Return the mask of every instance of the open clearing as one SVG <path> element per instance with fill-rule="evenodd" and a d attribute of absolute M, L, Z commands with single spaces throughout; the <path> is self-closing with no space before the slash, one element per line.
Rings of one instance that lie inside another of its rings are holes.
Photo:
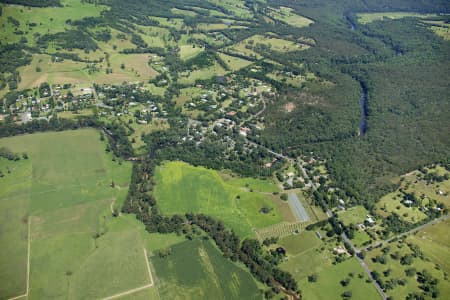
<path fill-rule="evenodd" d="M 277 246 L 283 247 L 286 251 L 287 259 L 280 264 L 281 269 L 290 272 L 297 281 L 302 290 L 302 294 L 305 299 L 316 299 L 318 300 L 339 299 L 341 294 L 346 291 L 351 291 L 353 295 L 354 299 L 380 299 L 372 283 L 366 283 L 367 276 L 355 258 L 348 258 L 342 263 L 333 264 L 334 259 L 332 253 L 334 245 L 331 243 L 325 243 L 318 238 L 315 231 L 305 231 L 297 235 L 293 235 L 282 238 L 278 241 Z M 349 285 L 344 288 L 339 282 L 348 277 L 350 273 L 354 273 Z M 316 282 L 309 282 L 307 277 L 314 274 L 318 277 Z M 363 278 L 359 278 L 358 274 L 363 274 Z"/>
<path fill-rule="evenodd" d="M 400 177 L 401 183 L 400 187 L 394 192 L 388 194 L 382 197 L 376 206 L 376 212 L 384 217 L 394 212 L 399 215 L 400 218 L 411 223 L 415 223 L 424 219 L 427 217 L 425 213 L 419 209 L 421 207 L 415 206 L 408 207 L 403 203 L 405 193 L 416 195 L 419 200 L 420 198 L 420 206 L 424 206 L 432 201 L 445 204 L 448 208 L 450 204 L 450 179 L 444 180 L 441 182 L 426 182 L 424 174 L 417 170 Z M 441 176 L 447 173 L 443 167 L 439 165 L 427 170 L 428 173 L 435 173 Z"/>
<path fill-rule="evenodd" d="M 449 233 L 450 227 L 450 221 L 448 218 L 445 222 L 441 222 L 425 229 L 415 234 L 408 237 L 407 241 L 415 244 L 419 246 L 422 252 L 434 262 L 440 266 L 445 272 L 450 273 L 450 237 Z"/>
<path fill-rule="evenodd" d="M 225 182 L 216 171 L 207 169 L 202 167 L 195 167 L 182 162 L 168 162 L 157 169 L 155 178 L 157 183 L 155 190 L 155 194 L 161 210 L 165 214 L 183 214 L 187 212 L 202 213 L 212 216 L 221 220 L 241 236 L 254 236 L 253 228 L 260 228 L 281 222 L 282 218 L 277 208 L 268 195 L 255 192 L 251 192 L 232 184 Z M 267 213 L 260 212 L 264 208 L 268 209 Z"/>
<path fill-rule="evenodd" d="M 232 71 L 236 71 L 246 67 L 253 63 L 251 61 L 240 58 L 222 53 L 219 53 L 219 57 L 223 60 Z"/>
<path fill-rule="evenodd" d="M 315 22 L 307 18 L 294 13 L 292 9 L 292 8 L 285 7 L 281 7 L 277 9 L 273 8 L 269 8 L 268 13 L 269 16 L 275 19 L 286 23 L 292 26 L 302 28 L 300 27 L 305 27 L 310 25 Z"/>
<path fill-rule="evenodd" d="M 171 254 L 164 258 L 157 256 L 152 257 L 152 262 L 159 280 L 157 286 L 162 299 L 261 299 L 256 283 L 250 274 L 239 265 L 235 264 L 223 257 L 219 250 L 209 241 L 205 241 L 198 239 L 194 239 L 171 247 Z"/>
<path fill-rule="evenodd" d="M 432 277 L 438 279 L 438 288 L 441 295 L 448 295 L 450 291 L 450 282 L 445 277 L 443 269 L 436 268 L 434 259 L 429 260 L 427 255 L 430 251 L 442 250 L 442 248 L 436 247 L 439 244 L 430 244 L 423 256 L 423 259 L 419 256 L 416 257 L 412 256 L 413 252 L 407 243 L 412 242 L 412 244 L 420 246 L 420 251 L 422 251 L 421 245 L 414 243 L 417 241 L 416 236 L 412 238 L 408 237 L 404 243 L 402 240 L 390 243 L 382 247 L 373 250 L 367 253 L 365 260 L 370 269 L 379 273 L 381 281 L 385 283 L 392 279 L 405 279 L 405 285 L 394 284 L 392 289 L 386 291 L 387 295 L 397 299 L 405 299 L 408 294 L 414 292 L 421 294 L 422 290 L 419 287 L 416 274 L 410 277 L 406 276 L 406 270 L 412 268 L 419 272 L 426 270 L 430 273 Z M 440 225 L 435 225 L 418 234 L 420 236 L 430 231 L 440 236 L 443 241 L 448 239 L 445 235 L 441 237 L 441 234 L 445 232 L 441 230 L 434 230 L 435 227 Z M 401 264 L 402 258 L 407 255 L 411 255 L 412 261 L 410 264 Z M 375 262 L 373 259 L 378 256 L 385 257 L 386 263 Z M 443 259 L 448 259 L 448 247 L 447 252 L 441 253 Z M 389 269 L 389 273 L 382 273 Z M 386 254 L 383 253 L 383 249 L 385 249 Z M 398 257 L 396 260 L 394 257 Z"/>
<path fill-rule="evenodd" d="M 3 246 L 0 258 L 0 282 L 5 283 L 0 286 L 0 294 L 7 299 L 25 294 L 27 278 L 27 255 L 30 254 L 29 298 L 44 299 L 66 297 L 73 299 L 97 299 L 141 287 L 149 284 L 148 273 L 144 258 L 143 249 L 151 251 L 163 246 L 180 242 L 183 238 L 168 236 L 163 243 L 159 235 L 149 234 L 144 230 L 144 226 L 132 216 L 111 217 L 111 203 L 121 203 L 125 198 L 132 166 L 125 162 L 121 164 L 111 161 L 110 155 L 105 154 L 104 144 L 100 141 L 98 131 L 91 129 L 73 131 L 41 133 L 0 139 L 0 146 L 7 146 L 13 151 L 27 152 L 30 159 L 13 162 L 0 159 L 0 169 L 10 169 L 0 181 L 0 242 Z M 27 215 L 30 223 L 30 236 L 27 232 Z M 110 187 L 111 181 L 115 181 L 115 188 Z M 26 250 L 30 240 L 30 252 Z"/>
<path fill-rule="evenodd" d="M 31 64 L 18 69 L 23 80 L 19 84 L 19 88 L 24 89 L 38 87 L 41 83 L 46 82 L 53 84 L 60 84 L 69 83 L 74 84 L 111 83 L 121 83 L 125 81 L 131 82 L 136 81 L 148 80 L 155 77 L 158 73 L 148 65 L 149 58 L 149 54 L 112 54 L 110 58 L 113 73 L 107 74 L 103 65 L 99 65 L 99 71 L 89 74 L 88 63 L 73 61 L 67 59 L 61 62 L 52 62 L 50 55 L 38 54 L 33 56 Z M 38 67 L 42 70 L 37 72 Z M 123 63 L 124 68 L 120 68 Z"/>
<path fill-rule="evenodd" d="M 87 17 L 94 17 L 99 16 L 102 11 L 106 9 L 105 6 L 89 4 L 85 2 L 83 3 L 79 0 L 61 0 L 62 7 L 48 7 L 44 8 L 30 7 L 26 7 L 18 5 L 3 5 L 3 12 L 0 21 L 0 26 L 2 29 L 0 32 L 0 40 L 10 42 L 18 42 L 23 35 L 27 39 L 30 46 L 34 46 L 36 39 L 34 36 L 37 32 L 41 35 L 48 34 L 52 34 L 63 31 L 71 26 L 66 24 L 66 20 L 71 19 L 72 21 L 81 19 Z M 13 17 L 20 22 L 19 30 L 25 33 L 20 35 L 13 34 L 15 30 L 13 25 L 7 21 L 8 17 Z M 37 25 L 31 28 L 26 25 L 34 22 Z"/>
<path fill-rule="evenodd" d="M 353 224 L 355 225 L 360 223 L 364 223 L 364 220 L 367 218 L 368 212 L 363 206 L 355 206 L 343 211 L 339 211 L 338 214 L 339 218 L 343 223 L 346 226 L 350 226 L 348 225 Z"/>
<path fill-rule="evenodd" d="M 385 12 L 381 13 L 361 13 L 357 14 L 358 20 L 359 23 L 364 24 L 370 23 L 375 21 L 379 21 L 385 19 L 399 19 L 407 17 L 411 17 L 424 19 L 429 18 L 435 17 L 438 15 L 434 14 L 425 14 L 409 12 Z"/>
<path fill-rule="evenodd" d="M 343 262 L 335 265 L 330 265 L 326 267 L 320 272 L 317 273 L 317 282 L 310 282 L 305 278 L 299 281 L 299 286 L 301 286 L 305 299 L 316 300 L 341 299 L 340 295 L 346 291 L 351 291 L 353 299 L 378 300 L 380 298 L 374 286 L 371 282 L 366 282 L 367 276 L 355 258 L 350 258 Z M 341 285 L 340 281 L 346 278 L 350 278 L 350 283 L 345 287 Z M 364 274 L 362 278 L 359 277 L 360 274 Z M 349 274 L 353 273 L 353 279 Z"/>

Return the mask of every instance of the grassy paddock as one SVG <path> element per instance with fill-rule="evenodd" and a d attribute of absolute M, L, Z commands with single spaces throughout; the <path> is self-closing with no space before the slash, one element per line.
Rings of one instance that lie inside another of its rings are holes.
<path fill-rule="evenodd" d="M 166 259 L 155 255 L 151 260 L 156 270 L 156 274 L 159 280 L 158 287 L 161 298 L 166 299 L 259 299 L 261 298 L 255 281 L 247 271 L 223 257 L 216 247 L 209 242 L 197 239 L 192 241 L 187 241 L 172 247 L 172 252 Z"/>
<path fill-rule="evenodd" d="M 385 12 L 381 13 L 363 13 L 357 14 L 358 20 L 359 23 L 364 24 L 370 23 L 376 21 L 380 21 L 384 19 L 399 19 L 407 17 L 412 17 L 424 19 L 429 18 L 435 17 L 438 15 L 434 14 L 425 14 L 409 12 Z"/>
<path fill-rule="evenodd" d="M 88 299 L 105 297 L 139 287 L 149 283 L 144 254 L 144 246 L 151 250 L 181 242 L 182 238 L 173 235 L 163 239 L 158 235 L 151 235 L 146 233 L 143 225 L 132 216 L 111 217 L 111 209 L 115 202 L 122 202 L 126 195 L 131 171 L 131 164 L 124 162 L 120 164 L 111 161 L 111 157 L 104 152 L 105 145 L 100 141 L 98 131 L 91 129 L 73 131 L 41 133 L 1 139 L 0 146 L 7 146 L 14 151 L 26 151 L 31 158 L 12 163 L 8 161 L 0 160 L 0 170 L 9 167 L 11 172 L 0 180 L 0 206 L 2 210 L 0 217 L 1 227 L 0 238 L 4 247 L 0 261 L 0 280 L 9 284 L 1 286 L 1 294 L 11 297 L 25 293 L 26 280 L 27 234 L 26 216 L 30 215 L 31 228 L 30 275 L 30 297 L 40 299 L 67 297 L 77 299 Z M 110 187 L 111 180 L 115 182 L 115 188 Z"/>
<path fill-rule="evenodd" d="M 42 8 L 30 7 L 26 7 L 18 5 L 3 5 L 3 13 L 0 19 L 0 27 L 3 27 L 0 33 L 0 40 L 7 42 L 18 42 L 22 36 L 13 34 L 14 30 L 14 26 L 6 21 L 9 16 L 19 20 L 20 24 L 19 29 L 25 33 L 23 36 L 27 39 L 30 46 L 35 46 L 35 38 L 33 35 L 37 33 L 43 35 L 48 33 L 52 34 L 63 31 L 70 26 L 66 24 L 67 19 L 75 20 L 79 20 L 86 17 L 94 17 L 99 16 L 101 12 L 107 9 L 105 6 L 83 3 L 79 0 L 61 0 L 62 7 L 48 7 Z M 36 23 L 37 25 L 30 30 L 26 25 L 28 23 Z"/>
<path fill-rule="evenodd" d="M 380 298 L 372 282 L 367 283 L 365 280 L 367 276 L 355 258 L 352 258 L 336 265 L 330 265 L 326 267 L 320 272 L 317 273 L 317 282 L 310 282 L 305 278 L 299 281 L 299 284 L 302 288 L 304 299 L 318 300 L 341 299 L 340 295 L 346 291 L 352 291 L 352 299 L 357 299 L 376 300 Z M 351 278 L 348 286 L 344 287 L 340 284 L 340 281 L 346 278 Z M 357 274 L 364 274 L 363 278 L 359 278 Z M 350 273 L 354 273 L 354 277 L 352 279 L 349 275 Z"/>
<path fill-rule="evenodd" d="M 194 167 L 182 162 L 167 162 L 156 170 L 156 183 L 155 194 L 162 212 L 169 215 L 174 214 L 182 214 L 187 212 L 204 213 L 219 219 L 223 220 L 225 224 L 229 226 L 242 236 L 254 236 L 253 228 L 259 228 L 271 225 L 282 221 L 281 215 L 275 205 L 268 196 L 259 193 L 247 191 L 226 182 L 222 179 L 216 171 L 207 169 L 202 167 Z M 264 207 L 268 207 L 271 211 L 265 215 L 259 211 Z"/>

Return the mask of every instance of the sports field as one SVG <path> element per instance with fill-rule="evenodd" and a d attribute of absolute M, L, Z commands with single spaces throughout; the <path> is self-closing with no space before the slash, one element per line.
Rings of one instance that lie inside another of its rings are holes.
<path fill-rule="evenodd" d="M 104 151 L 105 145 L 100 141 L 98 131 L 91 129 L 74 131 L 40 133 L 0 139 L 0 147 L 5 146 L 16 152 L 27 152 L 29 159 L 15 162 L 0 159 L 0 168 L 6 175 L 0 179 L 0 243 L 2 247 L 0 258 L 0 299 L 6 299 L 26 294 L 35 299 L 69 298 L 74 299 L 98 299 L 150 284 L 149 273 L 145 261 L 144 248 L 149 251 L 179 242 L 180 237 L 166 236 L 163 243 L 159 236 L 146 233 L 143 225 L 132 216 L 111 217 L 112 208 L 119 206 L 125 197 L 131 172 L 131 164 L 114 162 Z M 113 180 L 116 187 L 110 187 Z"/>
<path fill-rule="evenodd" d="M 254 236 L 253 228 L 265 227 L 282 221 L 281 215 L 270 197 L 264 194 L 256 192 L 252 192 L 245 189 L 245 184 L 240 188 L 235 185 L 225 182 L 216 171 L 207 169 L 202 167 L 195 167 L 182 162 L 168 162 L 157 169 L 155 178 L 157 183 L 155 190 L 155 195 L 162 212 L 169 215 L 174 214 L 183 214 L 187 212 L 204 213 L 222 220 L 227 225 L 234 230 L 241 236 Z M 260 211 L 263 208 L 267 208 L 268 212 L 264 213 Z"/>
<path fill-rule="evenodd" d="M 261 295 L 259 291 L 256 283 L 250 274 L 240 266 L 236 265 L 223 257 L 219 250 L 213 245 L 211 241 L 205 241 L 198 239 L 191 241 L 186 241 L 180 244 L 171 247 L 171 254 L 163 259 L 157 255 L 151 259 L 159 281 L 157 285 L 161 299 L 261 299 Z"/>

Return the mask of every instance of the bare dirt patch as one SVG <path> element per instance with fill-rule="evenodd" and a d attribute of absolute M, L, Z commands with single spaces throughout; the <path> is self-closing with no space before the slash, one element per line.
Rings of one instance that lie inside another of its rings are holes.
<path fill-rule="evenodd" d="M 293 111 L 296 107 L 296 106 L 293 102 L 289 102 L 285 104 L 284 107 L 285 112 L 288 112 L 289 113 Z"/>

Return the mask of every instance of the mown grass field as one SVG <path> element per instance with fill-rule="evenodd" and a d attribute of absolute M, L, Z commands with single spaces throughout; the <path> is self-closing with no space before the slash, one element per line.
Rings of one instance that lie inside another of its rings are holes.
<path fill-rule="evenodd" d="M 62 84 L 66 83 L 77 84 L 89 84 L 96 83 L 103 84 L 141 81 L 145 81 L 155 77 L 158 73 L 148 65 L 149 54 L 112 54 L 110 58 L 111 63 L 112 73 L 106 75 L 106 66 L 99 65 L 99 71 L 90 74 L 86 63 L 73 61 L 67 59 L 61 62 L 52 62 L 50 55 L 40 54 L 35 54 L 30 65 L 24 66 L 18 69 L 22 79 L 19 84 L 19 88 L 24 89 L 38 87 L 41 83 L 46 82 L 53 84 Z M 37 71 L 38 66 L 42 71 Z M 123 63 L 124 68 L 120 67 Z"/>
<path fill-rule="evenodd" d="M 155 194 L 160 208 L 163 213 L 168 215 L 175 214 L 183 214 L 187 212 L 204 213 L 220 219 L 228 226 L 233 229 L 241 236 L 254 236 L 253 229 L 264 227 L 281 222 L 282 218 L 280 213 L 275 205 L 268 196 L 260 193 L 247 191 L 243 188 L 225 182 L 216 171 L 207 169 L 202 167 L 195 167 L 182 162 L 168 162 L 157 169 L 155 178 L 157 183 L 155 190 Z M 266 214 L 259 212 L 264 207 L 270 209 L 270 212 Z"/>
<path fill-rule="evenodd" d="M 444 180 L 441 182 L 427 183 L 423 178 L 425 175 L 416 170 L 400 177 L 398 180 L 402 180 L 399 189 L 382 197 L 376 206 L 376 212 L 382 216 L 386 216 L 393 212 L 397 213 L 400 217 L 402 219 L 411 223 L 415 223 L 426 218 L 426 214 L 417 207 L 408 207 L 401 203 L 403 196 L 401 190 L 406 193 L 413 193 L 418 197 L 422 199 L 422 205 L 426 204 L 431 200 L 435 200 L 444 204 L 448 207 L 450 204 L 450 198 L 448 194 L 450 191 L 450 180 Z M 437 173 L 442 176 L 446 173 L 445 169 L 439 165 L 427 170 L 428 172 Z"/>
<path fill-rule="evenodd" d="M 307 278 L 300 279 L 299 284 L 302 288 L 303 294 L 302 294 L 305 299 L 317 300 L 342 299 L 341 294 L 349 290 L 352 294 L 352 299 L 378 300 L 380 298 L 372 282 L 366 282 L 367 276 L 355 258 L 350 258 L 343 262 L 335 265 L 327 265 L 322 271 L 317 273 L 317 282 L 308 282 Z M 350 278 L 350 283 L 345 287 L 340 284 L 340 281 L 347 278 Z M 362 273 L 362 278 L 358 277 Z M 349 275 L 353 273 L 353 277 Z"/>
<path fill-rule="evenodd" d="M 111 209 L 120 206 L 126 195 L 131 173 L 131 165 L 126 162 L 120 163 L 111 161 L 111 156 L 104 151 L 105 145 L 100 141 L 98 131 L 91 129 L 73 131 L 41 133 L 0 139 L 0 147 L 7 146 L 13 151 L 27 152 L 29 159 L 16 162 L 0 160 L 0 168 L 5 175 L 0 181 L 0 242 L 3 246 L 0 258 L 0 294 L 2 299 L 21 295 L 26 292 L 27 246 L 30 238 L 30 298 L 39 299 L 65 298 L 74 299 L 97 299 L 149 284 L 149 277 L 145 262 L 144 248 L 151 251 L 181 242 L 184 238 L 173 235 L 163 236 L 147 233 L 143 225 L 130 214 L 112 218 Z M 30 223 L 30 237 L 28 233 L 27 219 L 28 215 Z M 147 293 L 158 295 L 155 290 Z M 116 187 L 109 186 L 113 180 Z"/>
<path fill-rule="evenodd" d="M 63 31 L 71 26 L 66 24 L 66 19 L 77 20 L 87 17 L 94 17 L 99 16 L 102 11 L 107 9 L 105 6 L 83 3 L 79 0 L 61 0 L 62 7 L 49 7 L 43 8 L 27 7 L 16 5 L 2 5 L 3 9 L 2 19 L 0 17 L 0 26 L 2 29 L 0 32 L 0 40 L 7 42 L 18 42 L 22 36 L 26 38 L 31 46 L 35 45 L 35 40 L 34 34 L 38 33 L 42 35 L 49 33 L 52 34 Z M 7 21 L 7 17 L 13 17 L 20 22 L 19 30 L 23 31 L 24 35 L 17 35 L 13 34 L 15 30 L 13 25 Z M 36 26 L 29 29 L 26 23 L 36 23 Z"/>
<path fill-rule="evenodd" d="M 423 21 L 423 23 L 430 25 L 431 25 L 431 30 L 441 37 L 445 40 L 450 40 L 450 24 L 446 23 L 443 21 Z"/>
<path fill-rule="evenodd" d="M 178 82 L 182 84 L 191 84 L 195 83 L 195 81 L 199 79 L 202 80 L 209 79 L 215 76 L 222 76 L 226 74 L 226 70 L 221 67 L 216 61 L 212 66 L 192 71 L 187 77 L 183 76 L 179 78 Z"/>
<path fill-rule="evenodd" d="M 189 45 L 182 45 L 179 47 L 180 51 L 179 53 L 181 59 L 186 60 L 190 59 L 194 57 L 205 50 L 203 48 L 199 46 L 195 46 L 191 44 L 187 44 Z"/>
<path fill-rule="evenodd" d="M 376 21 L 380 21 L 384 19 L 399 19 L 407 17 L 412 17 L 424 19 L 438 16 L 435 14 L 425 14 L 409 12 L 383 12 L 381 13 L 361 13 L 357 14 L 358 20 L 359 23 L 364 24 L 370 23 Z"/>
<path fill-rule="evenodd" d="M 277 246 L 281 246 L 286 250 L 287 258 L 280 266 L 283 270 L 290 272 L 297 281 L 302 291 L 302 296 L 306 299 L 315 299 L 319 300 L 332 299 L 341 299 L 341 294 L 346 291 L 351 291 L 353 295 L 352 299 L 380 299 L 372 283 L 366 283 L 367 276 L 355 258 L 347 258 L 343 263 L 333 264 L 334 259 L 332 254 L 334 243 L 330 242 L 325 243 L 317 237 L 315 231 L 305 231 L 297 235 L 293 235 L 283 238 L 278 241 Z M 349 276 L 349 273 L 354 273 L 349 285 L 344 288 L 339 282 Z M 309 282 L 307 277 L 314 274 L 318 277 L 316 282 Z M 358 274 L 363 274 L 362 278 L 358 278 Z"/>
<path fill-rule="evenodd" d="M 450 273 L 450 237 L 449 233 L 450 227 L 450 220 L 447 219 L 445 222 L 441 222 L 430 227 L 426 228 L 415 234 L 408 237 L 407 241 L 415 244 L 419 246 L 422 252 L 435 263 L 439 265 L 445 272 Z"/>
<path fill-rule="evenodd" d="M 219 53 L 219 57 L 225 62 L 232 71 L 236 71 L 246 67 L 253 63 L 254 62 L 233 56 L 228 55 L 223 53 Z"/>
<path fill-rule="evenodd" d="M 205 241 L 198 239 L 191 241 L 187 241 L 171 247 L 171 254 L 164 258 L 157 256 L 152 257 L 152 262 L 159 280 L 157 286 L 162 299 L 261 299 L 261 295 L 254 280 L 249 273 L 240 266 L 236 265 L 222 256 L 219 250 L 215 248 L 210 241 Z"/>
<path fill-rule="evenodd" d="M 31 160 L 22 160 L 18 162 L 12 162 L 0 157 L 0 170 L 5 176 L 0 179 L 0 242 L 2 249 L 0 257 L 0 294 L 2 299 L 24 294 L 26 290 L 27 252 L 28 238 L 28 217 L 31 182 L 32 165 Z M 11 173 L 7 173 L 8 168 Z"/>
<path fill-rule="evenodd" d="M 277 9 L 273 8 L 270 8 L 269 13 L 269 15 L 273 18 L 286 23 L 292 26 L 302 28 L 300 27 L 305 27 L 310 25 L 315 22 L 307 18 L 294 13 L 292 9 L 287 7 L 282 7 L 281 5 L 281 7 Z"/>
<path fill-rule="evenodd" d="M 364 223 L 364 221 L 369 213 L 368 212 L 363 206 L 356 206 L 349 208 L 344 211 L 339 211 L 338 214 L 339 218 L 343 223 L 346 226 L 350 226 L 348 225 L 353 224 L 355 225 L 360 223 Z"/>

